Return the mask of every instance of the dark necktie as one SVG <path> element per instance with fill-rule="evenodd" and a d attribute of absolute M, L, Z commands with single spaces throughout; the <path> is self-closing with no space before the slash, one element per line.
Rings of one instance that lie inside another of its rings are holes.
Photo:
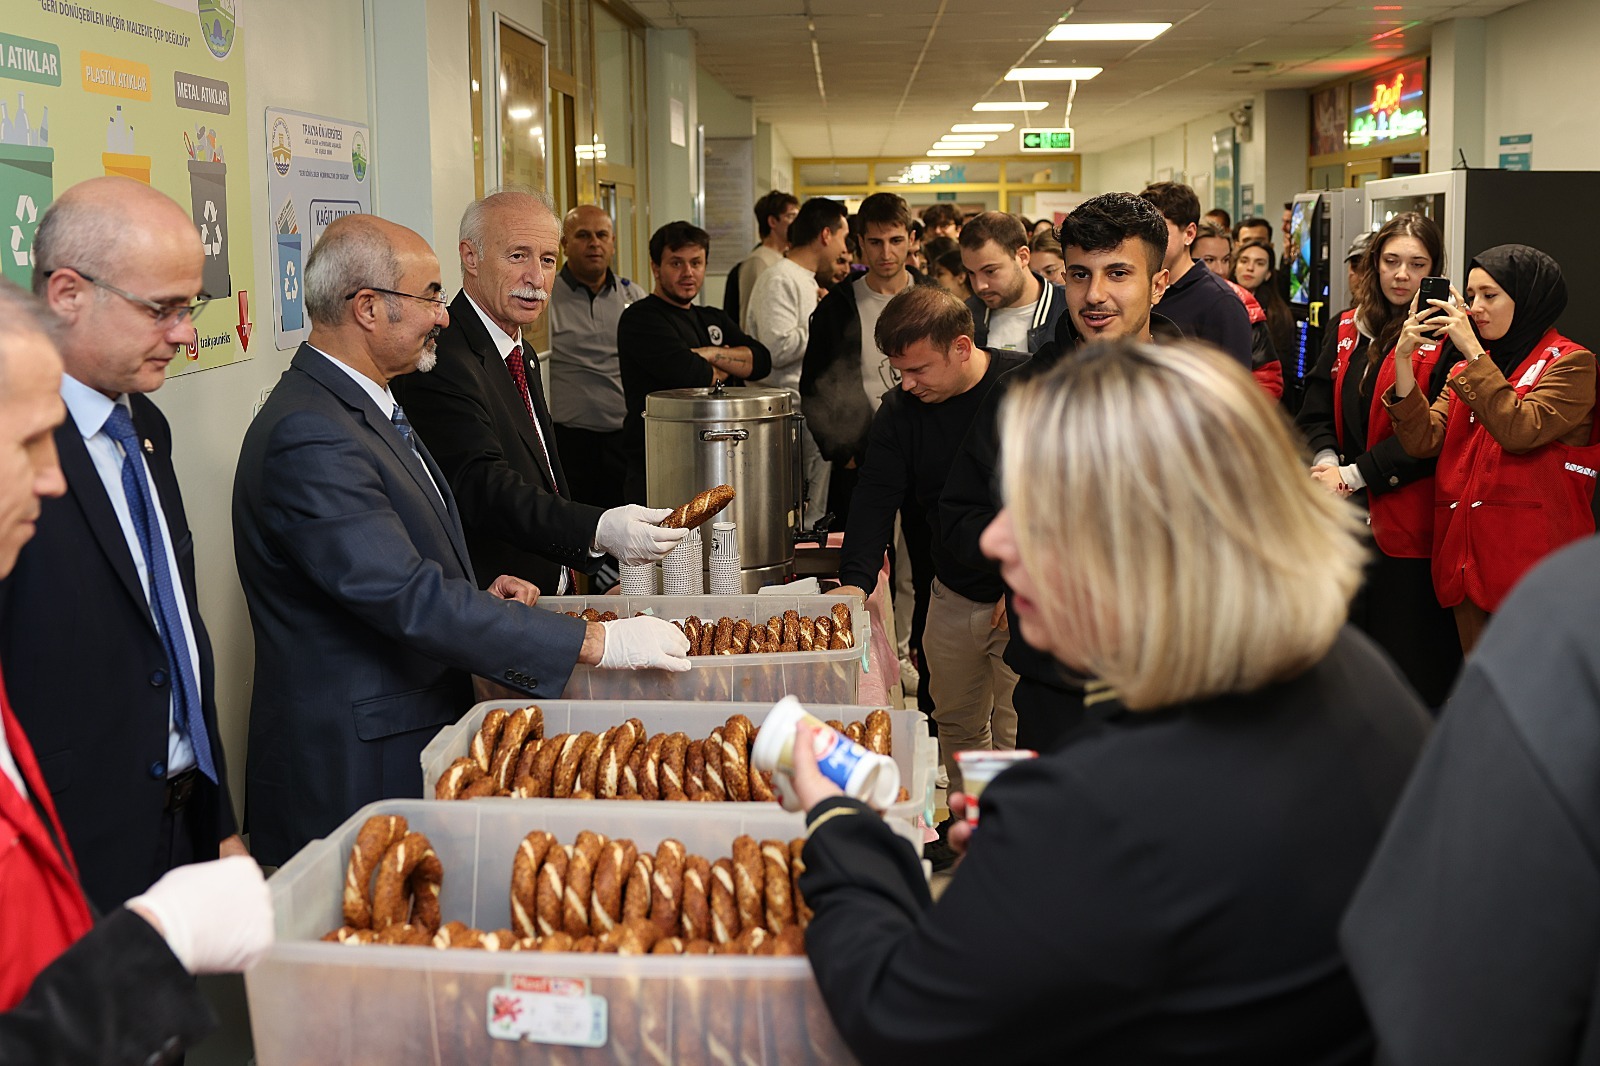
<path fill-rule="evenodd" d="M 191 743 L 199 770 L 213 783 L 218 781 L 194 667 L 190 657 L 167 555 L 167 550 L 143 463 L 140 440 L 126 408 L 116 403 L 103 429 L 121 445 L 124 454 L 121 469 L 122 486 L 146 566 L 150 598 L 169 663 L 175 713 Z"/>
<path fill-rule="evenodd" d="M 506 360 L 507 367 L 522 398 L 527 412 L 534 425 L 535 434 L 543 469 L 547 475 L 553 490 L 560 494 L 551 459 L 543 437 L 542 428 L 539 424 L 531 397 L 527 372 L 521 346 L 517 345 L 512 350 Z"/>
<path fill-rule="evenodd" d="M 414 438 L 414 430 L 400 405 L 396 402 L 391 417 L 391 421 L 399 434 L 415 455 L 421 462 L 421 456 Z"/>

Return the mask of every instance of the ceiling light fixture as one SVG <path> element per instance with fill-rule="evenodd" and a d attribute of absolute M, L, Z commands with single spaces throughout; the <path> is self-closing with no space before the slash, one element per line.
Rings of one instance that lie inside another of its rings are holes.
<path fill-rule="evenodd" d="M 1097 76 L 1105 69 L 1101 67 L 1015 67 L 1008 71 L 1004 80 L 1011 81 L 1087 81 Z"/>
<path fill-rule="evenodd" d="M 1014 123 L 959 123 L 951 126 L 951 132 L 959 134 L 971 134 L 990 133 L 997 134 L 1009 132 L 1016 128 Z"/>
<path fill-rule="evenodd" d="M 963 134 L 948 134 L 941 137 L 940 141 L 969 141 L 982 143 L 992 142 L 998 139 L 998 134 L 993 134 L 961 133 Z"/>
<path fill-rule="evenodd" d="M 971 156 L 975 154 L 975 149 L 934 148 L 927 151 L 925 154 L 931 157 L 958 157 Z"/>
<path fill-rule="evenodd" d="M 1064 22 L 1054 25 L 1045 38 L 1049 41 L 1095 42 L 1145 41 L 1152 40 L 1170 29 L 1172 24 L 1168 22 L 1136 23 L 1083 23 Z"/>
<path fill-rule="evenodd" d="M 1047 101 L 1029 101 L 1007 102 L 995 101 L 975 103 L 971 109 L 975 112 L 1003 112 L 1014 111 L 1029 112 L 1043 110 L 1050 106 Z"/>

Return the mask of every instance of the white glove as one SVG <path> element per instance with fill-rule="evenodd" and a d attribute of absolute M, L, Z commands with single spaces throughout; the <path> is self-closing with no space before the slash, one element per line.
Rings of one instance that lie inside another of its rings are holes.
<path fill-rule="evenodd" d="M 671 514 L 671 509 L 646 507 L 630 504 L 607 510 L 600 516 L 594 538 L 594 547 L 617 558 L 619 563 L 642 564 L 659 560 L 688 535 L 688 529 L 659 527 L 658 523 Z"/>
<path fill-rule="evenodd" d="M 173 868 L 143 894 L 127 902 L 128 909 L 145 912 L 154 922 L 179 962 L 192 974 L 243 972 L 253 966 L 271 946 L 274 938 L 274 922 L 270 891 L 255 860 L 246 855 Z"/>
<path fill-rule="evenodd" d="M 641 616 L 601 623 L 605 631 L 605 643 L 599 667 L 603 669 L 640 669 L 659 668 L 674 672 L 683 672 L 692 668 L 688 657 L 689 643 L 687 637 L 672 623 L 660 618 Z"/>

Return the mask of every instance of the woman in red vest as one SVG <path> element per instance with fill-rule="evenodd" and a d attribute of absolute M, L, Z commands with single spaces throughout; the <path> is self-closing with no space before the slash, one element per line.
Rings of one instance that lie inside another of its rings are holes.
<path fill-rule="evenodd" d="M 1357 272 L 1356 305 L 1341 313 L 1306 381 L 1302 406 L 1296 420 L 1314 454 L 1310 475 L 1330 491 L 1366 506 L 1375 548 L 1364 586 L 1351 605 L 1350 621 L 1370 635 L 1392 658 L 1429 707 L 1442 707 L 1460 667 L 1461 655 L 1451 614 L 1435 600 L 1431 574 L 1434 460 L 1410 457 L 1396 438 L 1388 417 L 1382 416 L 1379 399 L 1396 377 L 1394 347 L 1421 279 L 1435 273 L 1445 257 L 1439 226 L 1421 214 L 1405 213 L 1387 222 L 1367 245 Z M 1410 370 L 1436 394 L 1443 382 L 1431 382 L 1438 347 L 1412 352 Z"/>
<path fill-rule="evenodd" d="M 1396 352 L 1414 352 L 1434 337 L 1448 340 L 1439 366 L 1448 368 L 1448 389 L 1429 405 L 1403 359 L 1389 394 L 1383 397 L 1401 444 L 1415 457 L 1437 456 L 1432 575 L 1439 602 L 1454 611 L 1463 650 L 1470 652 L 1488 619 L 1517 580 L 1547 553 L 1595 531 L 1592 504 L 1600 455 L 1595 434 L 1596 359 L 1592 353 L 1553 328 L 1568 300 L 1559 264 L 1542 252 L 1524 245 L 1500 245 L 1480 254 L 1470 265 L 1465 299 L 1452 287 L 1453 301 L 1430 300 L 1431 308 L 1411 307 Z"/>

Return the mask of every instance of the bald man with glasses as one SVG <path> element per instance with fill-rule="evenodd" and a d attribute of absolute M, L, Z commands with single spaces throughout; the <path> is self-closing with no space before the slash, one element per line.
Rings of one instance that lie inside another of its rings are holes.
<path fill-rule="evenodd" d="M 127 178 L 88 180 L 66 191 L 43 216 L 34 247 L 33 287 L 55 322 L 65 370 L 60 389 L 68 414 L 54 436 L 67 486 L 65 497 L 44 500 L 36 532 L 0 589 L 0 648 L 14 710 L 32 745 L 80 868 L 84 890 L 98 909 L 110 912 L 176 866 L 242 852 L 215 715 L 212 650 L 197 604 L 193 542 L 172 461 L 175 443 L 167 421 L 147 396 L 163 386 L 170 363 L 197 339 L 193 318 L 200 309 L 204 251 L 188 211 L 161 193 Z"/>

